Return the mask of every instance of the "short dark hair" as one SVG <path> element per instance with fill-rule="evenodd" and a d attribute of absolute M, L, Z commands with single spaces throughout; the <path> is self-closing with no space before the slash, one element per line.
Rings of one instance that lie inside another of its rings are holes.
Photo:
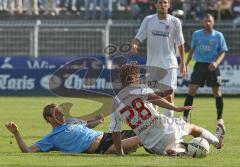
<path fill-rule="evenodd" d="M 122 84 L 123 88 L 124 87 L 134 82 L 134 80 L 140 73 L 140 71 L 138 63 L 136 61 L 132 61 L 132 62 L 129 63 L 131 64 L 125 64 L 121 67 L 120 72 L 120 80 Z"/>
<path fill-rule="evenodd" d="M 206 13 L 204 16 L 204 18 L 211 17 L 214 19 L 215 19 L 213 15 L 209 13 Z"/>
<path fill-rule="evenodd" d="M 58 105 L 54 103 L 51 103 L 47 105 L 43 108 L 43 116 L 46 121 L 48 121 L 47 118 L 47 117 L 51 117 L 52 115 L 52 111 L 55 107 L 59 106 Z"/>
<path fill-rule="evenodd" d="M 153 0 L 155 4 L 160 0 Z M 167 1 L 170 3 L 170 0 Z"/>

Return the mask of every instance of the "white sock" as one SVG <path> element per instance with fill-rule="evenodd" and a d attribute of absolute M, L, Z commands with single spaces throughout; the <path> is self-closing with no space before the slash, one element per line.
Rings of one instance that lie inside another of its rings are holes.
<path fill-rule="evenodd" d="M 224 123 L 223 119 L 219 119 L 217 120 L 218 124 L 224 124 Z"/>
<path fill-rule="evenodd" d="M 217 145 L 219 142 L 218 138 L 210 132 L 207 130 L 203 128 L 202 131 L 203 129 L 201 137 L 207 140 L 210 144 Z"/>
<path fill-rule="evenodd" d="M 174 113 L 174 111 L 172 110 L 166 109 L 164 113 L 165 116 L 168 117 L 173 117 Z"/>

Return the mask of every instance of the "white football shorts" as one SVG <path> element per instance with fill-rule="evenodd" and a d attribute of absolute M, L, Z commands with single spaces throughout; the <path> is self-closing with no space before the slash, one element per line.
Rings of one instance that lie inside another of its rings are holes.
<path fill-rule="evenodd" d="M 164 136 L 153 148 L 149 149 L 149 151 L 155 154 L 164 155 L 166 155 L 166 150 L 169 149 L 170 149 L 180 143 L 183 142 L 183 137 L 189 134 L 187 123 L 182 119 L 184 118 L 173 118 L 165 117 L 166 121 L 164 124 Z"/>

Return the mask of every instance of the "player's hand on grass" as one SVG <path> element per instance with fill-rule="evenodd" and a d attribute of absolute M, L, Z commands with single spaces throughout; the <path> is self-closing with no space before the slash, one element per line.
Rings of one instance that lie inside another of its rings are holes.
<path fill-rule="evenodd" d="M 214 62 L 208 66 L 208 69 L 211 71 L 215 71 L 217 69 L 218 65 L 216 62 Z"/>
<path fill-rule="evenodd" d="M 16 124 L 17 123 L 12 122 L 9 122 L 9 123 L 5 125 L 8 130 L 13 134 L 15 135 L 16 134 L 20 131 L 19 130 Z"/>
<path fill-rule="evenodd" d="M 185 106 L 181 107 L 178 107 L 174 110 L 178 112 L 188 111 L 192 109 L 192 106 Z"/>

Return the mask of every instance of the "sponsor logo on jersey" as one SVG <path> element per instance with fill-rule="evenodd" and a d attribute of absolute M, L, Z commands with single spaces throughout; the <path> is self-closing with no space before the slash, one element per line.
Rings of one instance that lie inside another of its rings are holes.
<path fill-rule="evenodd" d="M 210 45 L 202 45 L 198 46 L 198 49 L 200 53 L 202 53 L 211 52 L 212 48 Z"/>
<path fill-rule="evenodd" d="M 169 32 L 162 31 L 154 30 L 152 32 L 153 37 L 154 36 L 160 36 L 165 37 L 169 37 Z"/>

